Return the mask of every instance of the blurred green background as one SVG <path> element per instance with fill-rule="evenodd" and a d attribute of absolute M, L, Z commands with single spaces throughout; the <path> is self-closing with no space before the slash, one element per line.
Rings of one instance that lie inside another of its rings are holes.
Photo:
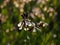
<path fill-rule="evenodd" d="M 60 45 L 60 0 L 0 0 L 0 45 Z M 32 16 L 32 19 L 30 16 L 29 20 L 30 18 L 33 22 L 37 23 L 35 22 L 43 21 L 47 23 L 48 23 L 48 27 L 41 27 L 41 31 L 39 31 L 37 30 L 36 32 L 28 31 L 21 30 L 21 32 L 17 26 L 19 22 L 23 19 L 21 16 L 21 14 L 22 16 L 24 12 L 29 12 L 29 14 L 32 13 L 35 17 Z M 40 11 L 40 12 L 38 15 L 37 13 Z"/>

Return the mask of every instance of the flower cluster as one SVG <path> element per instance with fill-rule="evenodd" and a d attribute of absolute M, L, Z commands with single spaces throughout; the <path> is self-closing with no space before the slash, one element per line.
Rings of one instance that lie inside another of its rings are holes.
<path fill-rule="evenodd" d="M 13 2 L 15 6 L 19 8 L 21 14 L 22 13 L 24 12 L 24 6 L 25 4 L 30 2 L 32 0 L 14 0 L 14 2 Z"/>
<path fill-rule="evenodd" d="M 29 27 L 33 26 L 31 27 L 35 26 L 35 23 L 32 22 L 32 23 L 26 19 L 23 20 L 23 21 L 18 24 L 19 29 L 21 30 L 23 27 L 25 31 L 30 29 L 29 28 Z"/>
<path fill-rule="evenodd" d="M 40 8 L 42 7 L 38 8 L 40 7 L 35 7 L 32 9 L 32 13 L 30 13 L 30 15 L 34 20 L 37 16 L 38 17 L 42 20 L 44 20 L 42 21 L 46 20 L 46 18 L 49 18 L 54 19 L 57 14 L 57 13 L 54 8 L 45 6 L 44 7 Z M 44 13 L 43 14 L 43 12 L 44 12 Z M 46 17 L 46 16 L 47 16 L 48 17 Z"/>
<path fill-rule="evenodd" d="M 0 6 L 2 8 L 6 6 L 9 2 L 11 0 L 4 0 L 2 4 Z"/>
<path fill-rule="evenodd" d="M 39 6 L 35 6 L 32 10 L 34 16 L 30 15 L 34 18 L 36 16 L 43 20 L 46 20 L 46 15 L 48 19 L 49 18 L 53 19 L 57 14 L 56 9 L 55 11 L 55 7 L 53 8 L 54 5 L 51 4 L 53 3 L 49 4 L 49 0 L 37 0 L 37 4 L 35 4 Z"/>
<path fill-rule="evenodd" d="M 28 19 L 29 18 L 25 16 L 27 15 L 28 16 L 27 14 L 24 14 L 24 16 L 21 22 L 18 24 L 19 30 L 23 30 L 22 29 L 26 31 L 30 31 L 33 30 L 33 32 L 37 32 L 35 31 L 37 30 L 41 31 L 39 27 L 43 27 L 48 26 L 48 23 L 46 23 L 42 21 L 35 23 Z"/>

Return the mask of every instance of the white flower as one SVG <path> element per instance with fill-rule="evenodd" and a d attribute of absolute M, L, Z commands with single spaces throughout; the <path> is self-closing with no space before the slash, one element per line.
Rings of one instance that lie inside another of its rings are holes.
<path fill-rule="evenodd" d="M 43 21 L 40 21 L 40 23 L 43 23 Z"/>
<path fill-rule="evenodd" d="M 29 28 L 26 28 L 26 30 L 29 30 Z"/>
<path fill-rule="evenodd" d="M 28 29 L 24 28 L 25 31 Z"/>
<path fill-rule="evenodd" d="M 44 22 L 43 27 L 48 26 L 48 25 L 49 24 L 45 23 Z"/>
<path fill-rule="evenodd" d="M 21 21 L 18 25 L 18 27 L 20 27 L 22 22 Z"/>
<path fill-rule="evenodd" d="M 24 30 L 26 31 L 30 29 L 29 28 L 25 28 L 24 26 Z"/>
<path fill-rule="evenodd" d="M 23 29 L 22 28 L 22 27 L 23 26 L 19 27 L 19 30 Z"/>
<path fill-rule="evenodd" d="M 32 26 L 31 22 L 28 26 Z"/>
<path fill-rule="evenodd" d="M 31 22 L 25 21 L 25 24 L 29 26 L 32 26 Z"/>

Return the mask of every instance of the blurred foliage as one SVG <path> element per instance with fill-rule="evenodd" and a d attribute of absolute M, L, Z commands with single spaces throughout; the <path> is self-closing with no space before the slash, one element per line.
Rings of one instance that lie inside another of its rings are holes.
<path fill-rule="evenodd" d="M 20 9 L 13 4 L 13 1 L 15 0 L 10 0 L 8 3 L 6 2 L 6 4 L 4 7 L 4 3 L 5 5 L 4 1 L 4 0 L 1 0 L 0 1 L 0 45 L 60 45 L 60 0 L 47 0 L 49 1 L 46 5 L 48 7 L 52 7 L 56 10 L 57 14 L 55 17 L 53 14 L 53 18 L 48 17 L 48 13 L 47 13 L 43 11 L 43 7 L 46 6 L 43 4 L 44 5 L 40 4 L 35 3 L 37 2 L 37 0 L 33 1 L 30 2 L 25 4 L 23 10 L 24 8 L 24 12 L 28 12 L 28 10 L 31 14 L 33 8 L 37 6 L 38 7 L 40 8 L 43 14 L 45 14 L 45 18 L 47 19 L 43 20 L 44 21 L 46 22 L 50 25 L 49 26 L 44 28 L 44 27 L 41 28 L 42 32 L 41 32 L 37 30 L 37 32 L 35 33 L 31 31 L 27 31 L 21 30 L 21 32 L 17 26 L 18 24 L 22 19 L 21 14 L 23 12 L 20 12 Z M 41 20 L 43 19 L 40 19 L 40 18 L 36 16 L 36 19 L 31 18 L 31 20 L 35 22 L 35 23 L 40 21 Z M 6 1 L 8 1 L 9 0 L 5 0 Z"/>

